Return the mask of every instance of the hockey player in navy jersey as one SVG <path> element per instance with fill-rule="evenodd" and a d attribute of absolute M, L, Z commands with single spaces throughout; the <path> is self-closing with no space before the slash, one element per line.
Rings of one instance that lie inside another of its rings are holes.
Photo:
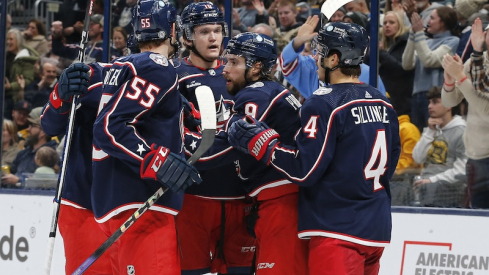
<path fill-rule="evenodd" d="M 186 191 L 182 208 L 176 219 L 182 257 L 181 260 L 182 274 L 202 274 L 207 272 L 226 274 L 249 274 L 254 252 L 254 238 L 247 232 L 245 222 L 245 211 L 249 205 L 245 199 L 246 193 L 235 171 L 234 163 L 230 161 L 227 165 L 217 168 L 199 171 L 203 180 L 202 184 L 189 187 Z M 208 85 L 213 91 L 218 112 L 218 122 L 220 126 L 228 119 L 233 103 L 233 97 L 226 91 L 226 82 L 222 74 L 224 66 L 219 60 L 223 38 L 228 35 L 228 31 L 223 14 L 215 4 L 209 2 L 190 3 L 182 12 L 181 19 L 185 46 L 190 52 L 189 57 L 185 58 L 176 69 L 179 76 L 179 91 L 193 104 L 198 107 L 195 95 L 195 89 L 201 85 Z"/>
<path fill-rule="evenodd" d="M 259 162 L 255 158 L 242 153 L 232 148 L 227 139 L 227 127 L 233 122 L 249 116 L 272 125 L 288 142 L 292 142 L 293 138 L 300 126 L 298 113 L 301 105 L 289 91 L 278 83 L 270 80 L 270 71 L 276 62 L 277 51 L 273 41 L 269 36 L 253 33 L 243 33 L 236 36 L 229 41 L 225 51 L 226 65 L 223 71 L 226 82 L 227 91 L 234 96 L 235 104 L 231 111 L 231 116 L 218 134 L 214 143 L 205 156 L 200 159 L 196 166 L 202 169 L 215 168 L 233 161 L 244 188 L 255 203 L 248 218 L 249 231 L 256 236 L 256 275 L 279 274 L 303 274 L 307 271 L 306 253 L 306 242 L 297 238 L 297 213 L 298 187 L 285 178 L 273 169 Z M 195 133 L 189 133 L 185 140 L 185 148 L 191 153 L 195 150 L 195 146 L 199 141 L 199 135 Z"/>
<path fill-rule="evenodd" d="M 94 218 L 91 200 L 92 172 L 92 149 L 93 127 L 102 94 L 101 90 L 103 71 L 111 64 L 94 63 L 89 66 L 82 63 L 75 63 L 63 71 L 57 84 L 51 94 L 49 102 L 45 106 L 41 119 L 42 128 L 45 133 L 51 136 L 55 136 L 66 133 L 70 109 L 72 105 L 73 96 L 81 96 L 78 102 L 72 134 L 70 153 L 66 163 L 66 169 L 58 221 L 59 230 L 63 238 L 66 263 L 65 268 L 66 274 L 72 274 L 107 238 Z M 109 255 L 111 247 L 108 252 L 101 256 L 84 274 L 113 274 Z M 91 77 L 86 73 L 90 72 Z"/>
<path fill-rule="evenodd" d="M 395 170 L 400 152 L 399 126 L 396 112 L 386 98 L 376 89 L 359 81 L 360 66 L 368 46 L 368 36 L 365 29 L 355 24 L 337 22 L 326 24 L 319 32 L 316 58 L 319 78 L 332 85 L 317 89 L 301 108 L 301 128 L 296 137 L 294 145 L 287 145 L 277 133 L 259 121 L 248 123 L 242 120 L 235 122 L 228 131 L 230 143 L 236 148 L 257 157 L 300 186 L 299 195 L 299 237 L 309 239 L 309 274 L 320 275 L 339 275 L 378 274 L 380 258 L 391 237 L 391 203 L 389 181 Z"/>
<path fill-rule="evenodd" d="M 111 255 L 114 274 L 181 274 L 175 222 L 175 216 L 181 208 L 184 188 L 201 181 L 197 170 L 185 161 L 183 151 L 183 109 L 181 96 L 177 89 L 178 85 L 178 76 L 168 57 L 176 41 L 175 30 L 177 16 L 175 8 L 166 0 L 140 0 L 134 8 L 133 21 L 134 36 L 138 43 L 141 53 L 117 59 L 105 75 L 103 83 L 103 92 L 99 108 L 100 112 L 94 124 L 93 153 L 93 184 L 92 188 L 93 210 L 97 221 L 108 237 L 118 229 L 134 212 L 138 208 L 163 185 L 167 192 L 114 244 L 115 248 Z"/>

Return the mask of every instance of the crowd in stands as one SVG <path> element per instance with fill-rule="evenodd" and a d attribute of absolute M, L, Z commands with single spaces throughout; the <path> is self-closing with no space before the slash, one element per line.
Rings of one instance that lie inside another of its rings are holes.
<path fill-rule="evenodd" d="M 400 124 L 402 152 L 392 184 L 392 205 L 410 205 L 416 196 L 419 204 L 427 206 L 489 208 L 489 58 L 487 52 L 489 37 L 485 35 L 489 27 L 489 1 L 485 0 L 387 0 L 381 7 L 379 34 L 379 89 L 389 98 L 397 113 Z M 4 115 L 2 141 L 2 167 L 8 167 L 9 171 L 2 169 L 2 187 L 13 187 L 21 185 L 22 173 L 57 173 L 60 158 L 53 158 L 59 136 L 52 139 L 44 134 L 39 123 L 40 110 L 47 101 L 61 71 L 75 61 L 78 54 L 87 0 L 63 0 L 51 26 L 45 26 L 44 20 L 32 19 L 27 26 L 11 26 L 11 15 L 7 17 Z M 301 56 L 298 63 L 287 63 L 285 56 L 280 56 L 273 74 L 277 80 L 292 91 L 300 101 L 308 97 L 321 83 L 317 80 L 303 77 L 297 83 L 289 76 L 307 69 L 315 74 L 315 62 L 311 57 L 311 41 L 319 27 L 321 1 L 271 0 L 234 0 L 233 25 L 229 33 L 233 36 L 241 32 L 252 31 L 266 34 L 275 39 L 279 53 L 288 51 Z M 138 0 L 114 0 L 110 49 L 111 58 L 131 54 L 126 44 L 132 31 L 131 23 L 132 10 Z M 89 21 L 89 42 L 86 49 L 86 63 L 102 61 L 102 37 L 104 29 L 104 0 L 94 0 L 94 12 Z M 368 29 L 370 25 L 370 0 L 353 0 L 337 10 L 329 20 L 356 23 Z M 192 0 L 172 1 L 180 12 Z M 362 67 L 362 75 L 368 76 L 368 64 L 373 61 L 367 59 Z M 214 2 L 224 10 L 224 1 L 219 0 Z M 180 57 L 188 53 L 183 46 L 179 53 Z M 420 179 L 413 181 L 414 175 L 421 175 Z"/>

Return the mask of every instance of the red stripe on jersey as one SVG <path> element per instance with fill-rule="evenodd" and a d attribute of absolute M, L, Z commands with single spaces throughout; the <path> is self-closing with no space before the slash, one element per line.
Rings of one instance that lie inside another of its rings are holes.
<path fill-rule="evenodd" d="M 285 90 L 284 90 L 280 93 L 271 101 L 269 105 L 263 113 L 259 120 L 259 121 L 263 121 L 266 117 L 266 116 L 269 112 L 273 106 L 281 97 L 289 92 L 286 88 Z"/>

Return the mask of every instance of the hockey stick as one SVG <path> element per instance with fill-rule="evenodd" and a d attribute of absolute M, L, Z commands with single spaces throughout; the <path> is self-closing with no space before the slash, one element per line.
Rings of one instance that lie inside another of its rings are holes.
<path fill-rule="evenodd" d="M 195 90 L 201 116 L 202 138 L 200 145 L 192 156 L 186 161 L 191 164 L 198 160 L 212 145 L 214 141 L 216 128 L 216 114 L 214 96 L 211 89 L 207 86 L 200 86 Z M 167 190 L 161 187 L 139 208 L 134 213 L 130 218 L 126 220 L 122 226 L 116 231 L 79 266 L 72 275 L 78 275 L 83 273 L 113 244 L 120 238 L 125 231 L 137 221 Z"/>
<path fill-rule="evenodd" d="M 58 180 L 58 186 L 53 207 L 52 220 L 49 235 L 47 251 L 44 269 L 44 275 L 50 275 L 56 235 L 57 229 L 60 205 L 61 205 L 61 199 L 65 178 L 67 162 L 69 154 L 71 143 L 75 118 L 76 106 L 78 100 L 78 96 L 75 96 L 73 100 L 69 120 L 68 127 L 65 139 L 65 143 L 63 153 L 61 171 Z M 77 60 L 81 63 L 83 63 L 85 58 L 85 49 L 88 42 L 89 24 L 92 13 L 92 11 L 94 0 L 90 0 L 87 9 L 85 17 L 85 22 Z"/>

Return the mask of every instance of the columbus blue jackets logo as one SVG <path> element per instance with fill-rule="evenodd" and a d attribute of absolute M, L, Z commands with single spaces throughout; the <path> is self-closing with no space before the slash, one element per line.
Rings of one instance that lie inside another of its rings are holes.
<path fill-rule="evenodd" d="M 157 54 L 150 54 L 149 57 L 156 63 L 163 66 L 168 66 L 168 62 L 167 58 L 161 55 Z"/>
<path fill-rule="evenodd" d="M 332 89 L 333 88 L 329 88 L 321 87 L 319 88 L 312 94 L 317 95 L 323 95 L 331 93 Z"/>

